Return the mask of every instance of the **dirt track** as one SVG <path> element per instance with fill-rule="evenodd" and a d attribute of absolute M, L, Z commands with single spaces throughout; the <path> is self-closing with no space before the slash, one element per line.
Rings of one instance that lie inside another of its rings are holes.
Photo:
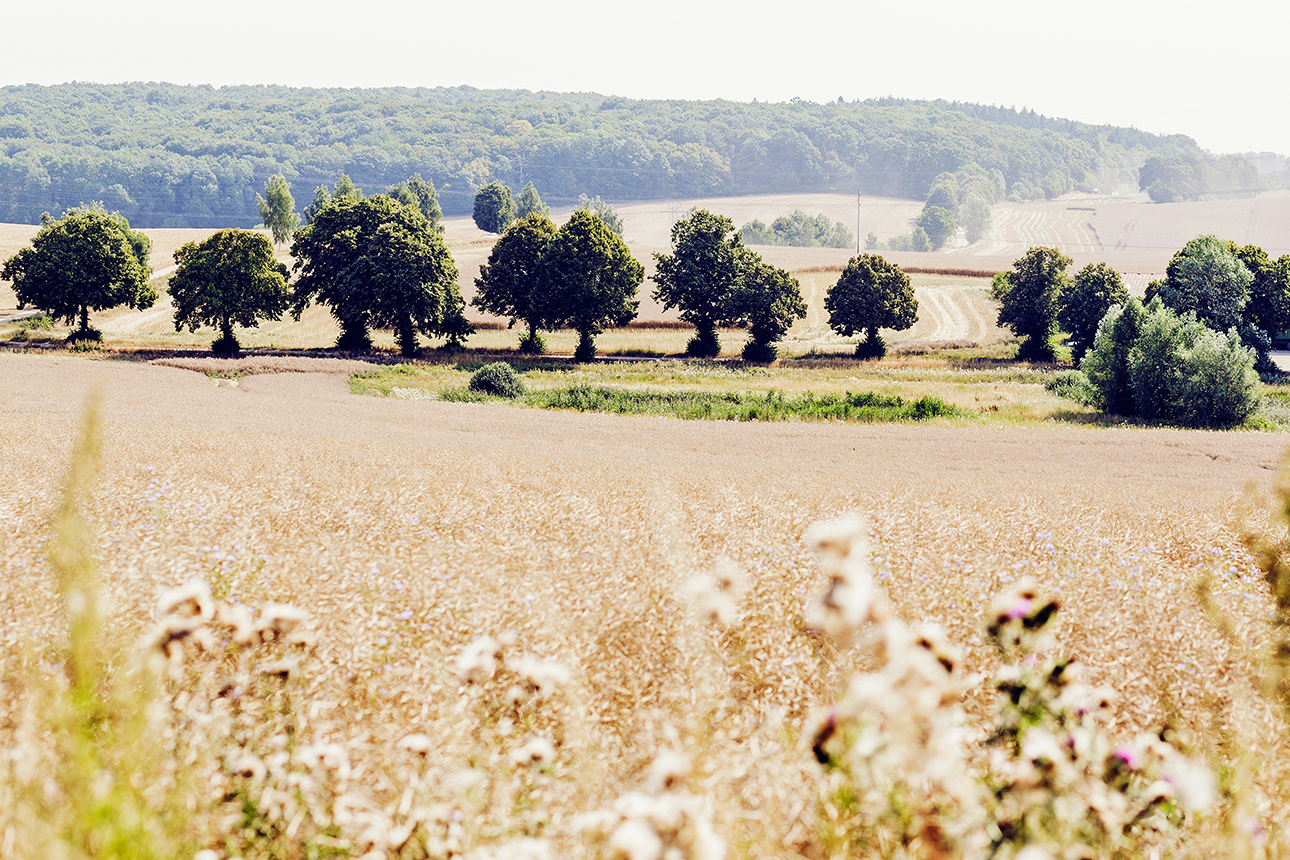
<path fill-rule="evenodd" d="M 730 486 L 741 493 L 842 496 L 860 502 L 894 493 L 998 500 L 1054 500 L 1055 515 L 1067 504 L 1090 504 L 1121 516 L 1168 516 L 1170 511 L 1219 512 L 1253 480 L 1267 480 L 1286 447 L 1286 438 L 1267 434 L 1065 428 L 1010 429 L 936 426 L 870 426 L 810 424 L 743 424 L 559 413 L 497 406 L 380 399 L 350 395 L 344 374 L 299 373 L 246 377 L 238 388 L 219 387 L 192 371 L 124 363 L 6 354 L 0 356 L 0 394 L 6 406 L 0 421 L 0 442 L 10 474 L 58 475 L 91 389 L 103 390 L 109 454 L 124 467 L 201 460 L 234 482 L 240 469 L 266 455 L 287 456 L 309 470 L 328 469 L 335 458 L 392 481 L 435 481 L 435 473 L 420 473 L 416 464 L 430 460 L 478 461 L 483 475 L 499 463 L 522 474 L 530 467 L 570 474 L 589 469 L 626 482 L 676 484 L 701 481 Z"/>

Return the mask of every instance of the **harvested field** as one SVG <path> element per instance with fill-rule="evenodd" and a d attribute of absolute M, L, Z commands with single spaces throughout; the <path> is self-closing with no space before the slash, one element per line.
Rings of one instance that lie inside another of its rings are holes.
<path fill-rule="evenodd" d="M 804 732 L 814 708 L 835 701 L 848 674 L 871 665 L 863 651 L 838 650 L 800 622 L 804 605 L 826 582 L 802 536 L 812 522 L 859 509 L 873 525 L 873 564 L 899 618 L 941 622 L 973 673 L 997 668 L 979 625 L 992 596 L 1025 573 L 1062 602 L 1056 641 L 1086 667 L 1090 681 L 1116 689 L 1107 731 L 1122 740 L 1170 715 L 1202 755 L 1218 757 L 1229 734 L 1251 753 L 1237 762 L 1236 791 L 1270 840 L 1290 794 L 1290 738 L 1258 695 L 1248 667 L 1197 607 L 1192 586 L 1206 576 L 1249 649 L 1267 648 L 1269 600 L 1234 532 L 1235 507 L 1250 486 L 1266 487 L 1286 444 L 1270 434 L 1059 428 L 997 429 L 936 426 L 732 425 L 542 412 L 502 407 L 354 397 L 341 374 L 288 373 L 248 377 L 235 389 L 180 368 L 0 354 L 0 445 L 13 479 L 0 488 L 0 605 L 5 606 L 0 747 L 28 738 L 30 690 L 15 679 L 52 676 L 63 624 L 45 551 L 48 521 L 90 391 L 102 390 L 104 473 L 91 506 L 95 550 L 115 612 L 110 643 L 132 644 L 151 624 L 158 594 L 195 576 L 212 584 L 218 600 L 293 604 L 310 611 L 318 638 L 281 694 L 268 678 L 238 688 L 253 721 L 230 714 L 212 658 L 192 646 L 164 684 L 182 704 L 149 746 L 191 756 L 175 786 L 219 786 L 170 798 L 184 820 L 169 857 L 213 847 L 222 856 L 285 856 L 284 845 L 356 845 L 362 840 L 338 798 L 389 826 L 424 807 L 432 835 L 442 813 L 462 854 L 525 837 L 549 842 L 554 856 L 594 856 L 573 825 L 576 814 L 604 808 L 645 781 L 651 760 L 669 750 L 685 761 L 675 789 L 698 796 L 714 831 L 738 857 L 820 856 L 856 851 L 831 806 L 835 785 L 815 760 Z M 568 677 L 512 707 L 504 678 L 466 686 L 453 660 L 476 637 L 510 633 L 515 651 L 559 661 Z M 77 813 L 1 773 L 0 829 L 18 857 L 43 856 L 41 834 Z M 703 626 L 685 584 L 725 555 L 748 573 L 737 624 L 724 633 Z M 231 830 L 223 791 L 273 788 L 289 769 L 306 789 L 282 819 L 261 810 L 263 831 Z M 1191 823 L 1179 847 L 1184 855 L 1211 855 L 1237 832 L 1217 814 Z M 978 677 L 962 699 L 974 725 L 990 719 L 989 696 Z M 305 764 L 304 749 L 345 761 L 343 784 Z M 242 766 L 236 752 L 270 763 L 267 775 Z M 300 752 L 274 758 L 286 731 Z M 47 759 L 36 772 L 68 778 Z M 26 757 L 55 754 L 32 740 Z M 430 751 L 416 753 L 412 736 L 427 738 Z"/>

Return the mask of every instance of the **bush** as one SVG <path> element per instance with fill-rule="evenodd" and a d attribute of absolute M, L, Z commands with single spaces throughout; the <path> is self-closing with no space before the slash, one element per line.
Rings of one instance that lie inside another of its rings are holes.
<path fill-rule="evenodd" d="M 1095 395 L 1087 377 L 1083 372 L 1076 370 L 1060 371 L 1049 378 L 1044 382 L 1045 389 L 1057 396 L 1072 400 L 1085 405 L 1095 405 Z"/>
<path fill-rule="evenodd" d="M 522 381 L 514 369 L 507 362 L 498 362 L 483 366 L 473 374 L 469 383 L 469 389 L 475 392 L 498 397 L 514 398 L 523 395 L 526 389 Z"/>
<path fill-rule="evenodd" d="M 1225 333 L 1213 331 L 1189 312 L 1180 316 L 1157 299 L 1144 308 L 1135 298 L 1122 308 L 1113 308 L 1104 318 L 1093 347 L 1083 364 L 1095 403 L 1108 412 L 1137 415 L 1146 419 L 1197 427 L 1232 427 L 1244 422 L 1260 408 L 1259 378 L 1254 368 L 1255 351 L 1243 345 L 1235 329 Z"/>
<path fill-rule="evenodd" d="M 742 357 L 745 362 L 757 364 L 769 364 L 774 362 L 778 355 L 776 347 L 770 344 L 762 343 L 755 340 L 748 340 L 742 350 Z"/>

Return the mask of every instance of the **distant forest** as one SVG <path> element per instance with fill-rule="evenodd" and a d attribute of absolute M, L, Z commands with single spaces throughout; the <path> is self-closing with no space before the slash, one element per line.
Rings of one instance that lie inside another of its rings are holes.
<path fill-rule="evenodd" d="M 758 193 L 843 191 L 923 200 L 938 175 L 976 176 L 998 199 L 1042 199 L 1070 190 L 1151 191 L 1154 199 L 1175 200 L 1256 189 L 1263 180 L 1248 159 L 1206 154 L 1189 138 L 1047 118 L 1032 111 L 952 102 L 885 99 L 827 104 L 636 100 L 595 95 L 470 88 L 302 89 L 273 86 L 209 87 L 146 83 L 0 87 L 0 221 L 35 223 L 42 216 L 97 199 L 138 226 L 245 227 L 259 222 L 255 198 L 275 172 L 286 176 L 299 209 L 310 203 L 315 189 L 347 173 L 365 192 L 378 192 L 417 173 L 435 183 L 445 214 L 468 213 L 476 190 L 495 178 L 517 190 L 531 180 L 548 203 L 573 202 L 581 193 L 613 200 L 684 198 Z"/>

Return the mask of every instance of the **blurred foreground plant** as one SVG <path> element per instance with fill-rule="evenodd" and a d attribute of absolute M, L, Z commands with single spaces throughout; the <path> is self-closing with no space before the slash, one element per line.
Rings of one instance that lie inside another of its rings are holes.
<path fill-rule="evenodd" d="M 153 742 L 159 727 L 159 713 L 154 706 L 152 679 L 108 634 L 100 576 L 93 554 L 94 530 L 86 515 L 99 475 L 100 454 L 97 409 L 92 401 L 51 523 L 48 555 L 66 620 L 66 634 L 53 653 L 28 653 L 25 684 L 30 694 L 15 735 L 17 742 L 0 764 L 0 824 L 3 834 L 3 857 L 148 859 L 179 857 L 192 842 L 182 811 L 167 801 L 184 776 Z"/>
<path fill-rule="evenodd" d="M 991 682 L 997 694 L 994 720 L 984 738 L 969 731 L 959 697 L 981 679 L 959 677 L 957 654 L 934 625 L 912 628 L 888 613 L 885 593 L 874 583 L 863 522 L 854 517 L 813 526 L 807 537 L 818 548 L 829 582 L 826 591 L 808 607 L 806 620 L 842 644 L 857 644 L 879 668 L 853 677 L 843 698 L 818 716 L 811 749 L 832 777 L 822 799 L 826 821 L 822 837 L 829 855 L 864 851 L 886 857 L 1142 857 L 1165 843 L 1188 818 L 1215 800 L 1215 780 L 1206 766 L 1187 757 L 1171 729 L 1124 744 L 1113 743 L 1100 724 L 1108 693 L 1081 685 L 1069 658 L 1049 653 L 1058 604 L 1024 581 L 999 598 L 990 610 L 986 632 L 1003 661 Z"/>

